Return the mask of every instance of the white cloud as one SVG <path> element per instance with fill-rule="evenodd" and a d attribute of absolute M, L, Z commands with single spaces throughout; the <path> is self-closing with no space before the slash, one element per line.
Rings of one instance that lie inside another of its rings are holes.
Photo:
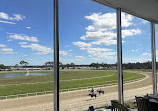
<path fill-rule="evenodd" d="M 151 61 L 151 58 L 149 57 L 144 57 L 138 56 L 140 57 L 136 57 L 124 58 L 123 62 L 126 63 L 130 63 L 128 62 L 134 63 L 138 62 L 143 63 L 144 62 Z"/>
<path fill-rule="evenodd" d="M 8 20 L 9 19 L 9 15 L 3 12 L 0 12 L 0 18 Z"/>
<path fill-rule="evenodd" d="M 115 33 L 111 31 L 105 31 L 107 32 L 99 31 L 91 32 L 87 31 L 86 34 L 87 35 L 81 36 L 82 41 L 83 40 L 96 40 L 107 39 L 111 39 L 115 37 L 116 37 L 116 33 Z"/>
<path fill-rule="evenodd" d="M 19 42 L 20 45 L 28 44 L 28 42 Z"/>
<path fill-rule="evenodd" d="M 91 45 L 93 44 L 98 45 L 112 45 L 117 44 L 116 38 L 118 33 L 114 32 L 114 29 L 116 29 L 116 13 L 104 13 L 106 14 L 98 13 L 94 13 L 89 16 L 85 16 L 85 18 L 92 21 L 92 24 L 85 28 L 87 29 L 86 34 L 80 37 L 81 40 L 92 40 Z M 133 25 L 132 19 L 133 21 L 133 16 L 128 14 L 122 13 L 122 27 L 128 27 L 132 25 Z M 128 36 L 133 36 L 141 33 L 141 30 L 139 29 L 125 29 L 127 30 L 122 30 L 122 38 L 124 38 Z M 124 40 L 123 43 L 125 42 Z"/>
<path fill-rule="evenodd" d="M 86 30 L 91 31 L 95 31 L 99 30 L 102 31 L 116 29 L 116 13 L 104 13 L 106 14 L 98 13 L 93 13 L 93 14 L 89 16 L 85 16 L 86 19 L 91 20 L 93 24 L 88 26 L 87 28 L 86 26 Z M 128 14 L 122 13 L 122 27 L 127 27 L 133 24 L 132 22 L 133 18 L 133 16 Z"/>
<path fill-rule="evenodd" d="M 28 55 L 23 55 L 24 57 L 28 57 Z"/>
<path fill-rule="evenodd" d="M 84 59 L 86 57 L 80 56 L 74 56 L 79 59 Z"/>
<path fill-rule="evenodd" d="M 0 49 L 0 54 L 17 54 L 17 52 L 13 52 L 13 49 L 9 48 L 2 48 L 4 49 Z"/>
<path fill-rule="evenodd" d="M 138 52 L 138 49 L 133 50 L 135 49 L 131 50 L 133 52 Z"/>
<path fill-rule="evenodd" d="M 87 48 L 88 52 L 93 52 L 94 50 L 94 52 L 98 51 L 101 52 L 108 51 L 112 51 L 114 49 L 104 48 L 93 48 L 89 47 L 91 48 Z"/>
<path fill-rule="evenodd" d="M 6 45 L 2 44 L 0 44 L 0 47 L 6 47 Z"/>
<path fill-rule="evenodd" d="M 131 29 L 127 30 L 122 30 L 122 38 L 124 38 L 128 36 L 133 36 L 139 34 L 141 34 L 141 30 L 139 29 Z"/>
<path fill-rule="evenodd" d="M 53 50 L 52 49 L 45 46 L 42 46 L 38 44 L 32 44 L 28 45 L 21 45 L 22 48 L 29 48 L 33 50 L 31 51 L 36 51 L 38 52 L 34 54 L 38 55 L 45 55 L 51 53 L 53 53 Z"/>
<path fill-rule="evenodd" d="M 13 40 L 9 39 L 8 42 L 12 41 Z"/>
<path fill-rule="evenodd" d="M 77 42 L 73 42 L 73 44 L 79 47 L 91 47 L 91 44 L 89 43 L 87 43 L 79 41 Z"/>
<path fill-rule="evenodd" d="M 86 34 L 87 35 L 81 36 L 82 41 L 83 40 L 92 40 L 94 41 L 90 43 L 92 44 L 101 45 L 101 44 L 106 45 L 112 45 L 117 44 L 116 37 L 117 37 L 117 33 L 115 33 L 111 31 L 99 31 L 91 32 L 87 31 Z M 125 29 L 127 30 L 122 30 L 122 38 L 124 38 L 130 36 L 135 36 L 133 35 L 141 34 L 141 30 L 139 29 L 127 29 L 129 30 Z M 121 42 L 123 43 L 126 41 Z"/>
<path fill-rule="evenodd" d="M 90 58 L 96 62 L 101 61 L 101 58 Z"/>
<path fill-rule="evenodd" d="M 31 29 L 31 27 L 26 27 L 27 29 Z"/>
<path fill-rule="evenodd" d="M 68 51 L 59 51 L 59 54 L 66 56 L 68 55 Z"/>
<path fill-rule="evenodd" d="M 115 39 L 116 40 L 110 39 L 107 40 L 105 39 L 101 40 L 99 40 L 97 41 L 91 42 L 91 44 L 100 45 L 113 45 L 117 44 L 117 40 Z M 124 43 L 124 41 L 121 42 Z"/>
<path fill-rule="evenodd" d="M 19 14 L 13 14 L 13 17 L 10 17 L 10 20 L 16 20 L 17 21 L 22 20 L 26 17 Z"/>
<path fill-rule="evenodd" d="M 9 38 L 18 40 L 22 40 L 34 42 L 38 42 L 38 41 L 37 37 L 30 37 L 23 34 L 12 34 L 8 36 L 10 37 Z"/>
<path fill-rule="evenodd" d="M 74 50 L 69 50 L 69 52 L 72 52 Z"/>
<path fill-rule="evenodd" d="M 117 34 L 115 28 L 116 30 L 116 13 L 104 13 L 106 14 L 98 13 L 94 13 L 89 16 L 85 16 L 85 18 L 93 22 L 88 26 L 86 27 L 86 31 L 85 35 L 81 36 L 80 39 L 85 41 L 87 42 L 80 42 L 82 41 L 74 42 L 73 41 L 73 45 L 79 46 L 80 50 L 85 50 L 88 54 L 91 59 L 100 61 L 101 60 L 105 59 L 106 60 L 112 60 L 116 59 L 117 55 L 117 52 L 112 49 L 108 48 L 106 48 L 94 47 L 97 45 L 113 45 L 117 44 Z M 133 16 L 128 14 L 122 13 L 122 27 L 125 28 L 130 26 L 133 25 Z M 122 38 L 133 36 L 140 34 L 141 34 L 141 30 L 139 29 L 131 29 L 127 28 L 129 29 L 123 29 L 122 32 Z M 126 42 L 123 39 L 122 43 Z"/>
<path fill-rule="evenodd" d="M 17 24 L 14 22 L 12 22 L 0 20 L 1 23 L 13 24 Z"/>
<path fill-rule="evenodd" d="M 151 54 L 146 52 L 144 52 L 143 55 L 145 56 L 146 55 L 151 56 Z"/>
<path fill-rule="evenodd" d="M 11 20 L 16 20 L 17 21 L 22 20 L 26 17 L 25 16 L 18 14 L 13 14 L 13 16 L 9 16 L 9 15 L 3 12 L 0 12 L 0 19 Z"/>

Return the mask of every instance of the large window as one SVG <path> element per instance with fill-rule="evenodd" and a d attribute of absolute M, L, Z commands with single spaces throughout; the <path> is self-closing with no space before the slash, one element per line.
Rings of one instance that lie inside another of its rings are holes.
<path fill-rule="evenodd" d="M 153 93 L 152 92 L 152 75 L 151 68 L 152 70 L 152 65 L 151 60 L 152 62 L 151 55 L 151 35 L 150 22 L 147 21 L 136 17 L 134 16 L 128 15 L 131 16 L 131 24 L 129 27 L 125 28 L 122 29 L 123 45 L 123 63 L 124 89 L 124 98 L 125 102 L 133 101 L 135 98 L 135 96 L 140 96 Z M 126 79 L 126 77 L 129 77 L 129 79 Z M 123 23 L 123 18 L 122 21 Z"/>
<path fill-rule="evenodd" d="M 12 0 L 2 0 L 0 3 L 0 30 L 1 34 L 0 41 L 0 104 L 1 102 L 0 110 L 6 110 L 38 110 L 53 107 L 53 4 L 52 0 Z"/>

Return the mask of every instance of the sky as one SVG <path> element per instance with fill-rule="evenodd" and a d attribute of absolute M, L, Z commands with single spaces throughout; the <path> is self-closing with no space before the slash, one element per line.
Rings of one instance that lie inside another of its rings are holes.
<path fill-rule="evenodd" d="M 116 29 L 116 10 L 92 1 L 90 0 L 59 0 L 59 36 L 60 62 L 64 63 L 87 64 L 99 62 L 100 63 L 116 63 L 117 59 L 117 52 Z M 0 3 L 0 64 L 8 65 L 12 65 L 19 64 L 20 61 L 23 60 L 27 61 L 30 65 L 44 65 L 48 61 L 53 61 L 53 0 L 1 0 Z M 123 59 L 123 63 L 132 62 L 142 62 L 151 61 L 151 49 L 150 22 L 147 21 L 122 12 L 122 25 Z M 158 42 L 157 35 L 158 33 L 156 33 L 156 43 Z M 157 30 L 157 24 L 156 27 Z"/>

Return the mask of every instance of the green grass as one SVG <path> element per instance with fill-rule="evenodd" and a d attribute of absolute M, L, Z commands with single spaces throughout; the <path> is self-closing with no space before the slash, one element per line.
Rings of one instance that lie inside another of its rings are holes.
<path fill-rule="evenodd" d="M 118 76 L 116 71 L 112 71 L 94 70 L 67 70 L 69 71 L 62 70 L 64 71 L 60 71 L 60 89 L 67 89 L 71 88 L 84 87 L 98 85 L 108 84 L 113 83 L 117 83 L 117 76 Z M 53 82 L 47 82 L 47 83 L 29 84 L 16 85 L 6 86 L 0 86 L 0 96 L 14 95 L 19 94 L 31 93 L 36 92 L 50 91 L 53 90 Z M 49 74 L 51 75 L 35 76 L 18 77 L 14 78 L 6 78 L 4 79 L 0 78 L 0 84 L 12 84 L 26 83 L 40 82 L 53 81 L 53 74 Z M 143 75 L 134 73 L 124 72 L 124 81 L 126 81 L 141 78 L 145 76 Z M 61 81 L 64 80 L 79 79 L 86 78 L 99 77 L 101 76 L 109 76 L 107 77 L 98 78 L 92 79 L 78 80 L 70 81 Z"/>

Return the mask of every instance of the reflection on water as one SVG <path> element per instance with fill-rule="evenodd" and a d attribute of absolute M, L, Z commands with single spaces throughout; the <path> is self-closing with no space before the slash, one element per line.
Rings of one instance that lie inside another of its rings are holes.
<path fill-rule="evenodd" d="M 18 77 L 22 77 L 26 76 L 27 72 L 25 73 L 14 73 L 4 74 L 1 76 L 0 77 L 1 78 L 9 78 Z M 52 74 L 50 72 L 48 73 L 29 73 L 29 76 L 36 76 L 45 75 Z"/>

